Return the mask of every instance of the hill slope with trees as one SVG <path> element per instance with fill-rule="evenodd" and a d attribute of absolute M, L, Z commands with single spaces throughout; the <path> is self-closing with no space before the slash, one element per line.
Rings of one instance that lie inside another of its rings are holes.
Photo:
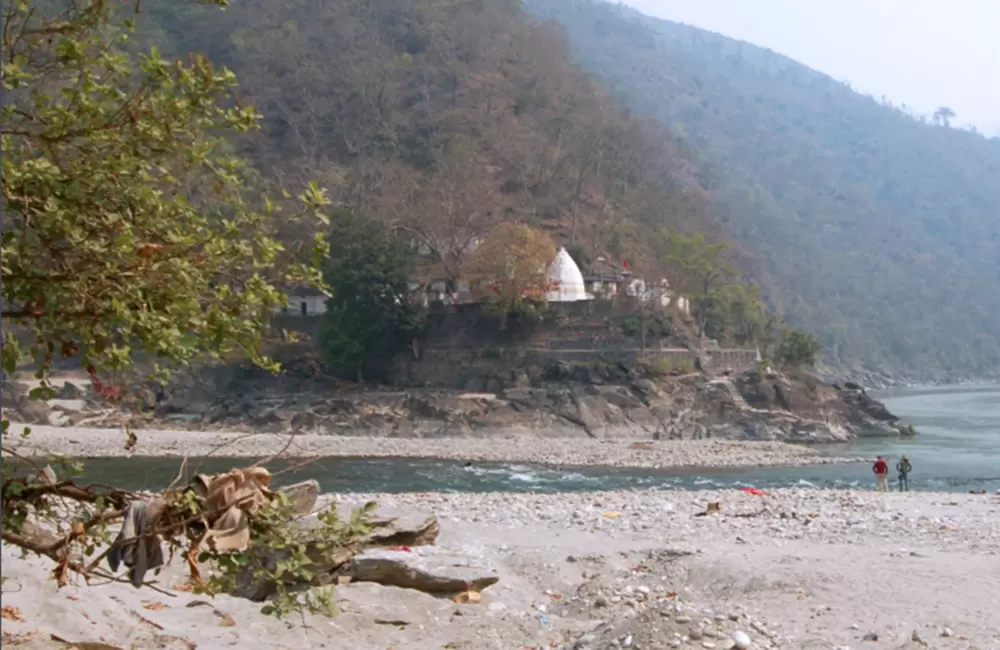
<path fill-rule="evenodd" d="M 846 85 L 776 53 L 689 26 L 648 17 L 622 6 L 584 0 L 528 0 L 526 8 L 542 19 L 561 23 L 577 59 L 635 112 L 658 120 L 689 149 L 699 152 L 705 173 L 698 178 L 712 194 L 728 231 L 755 251 L 767 299 L 793 322 L 819 333 L 830 360 L 930 373 L 990 371 L 1000 365 L 1000 151 L 1000 141 L 949 127 L 947 110 L 929 119 L 911 115 L 908 109 L 856 93 Z"/>
<path fill-rule="evenodd" d="M 693 176 L 690 157 L 656 121 L 634 120 L 571 60 L 558 27 L 534 24 L 514 0 L 485 3 L 477 0 L 351 0 L 323 5 L 301 0 L 244 0 L 223 13 L 204 7 L 153 0 L 143 3 L 140 44 L 157 43 L 166 57 L 198 52 L 236 72 L 244 98 L 263 114 L 263 130 L 238 145 L 262 177 L 290 187 L 312 178 L 331 192 L 331 198 L 370 218 L 410 234 L 437 264 L 433 272 L 453 282 L 463 274 L 471 243 L 485 236 L 499 221 L 516 220 L 545 230 L 584 260 L 602 253 L 647 268 L 657 263 L 649 245 L 651 233 L 664 225 L 722 235 L 709 206 L 709 196 Z"/>
<path fill-rule="evenodd" d="M 495 291 L 498 284 L 484 281 L 474 250 L 513 222 L 538 232 L 531 239 L 565 246 L 584 270 L 603 256 L 600 266 L 625 264 L 639 276 L 655 281 L 665 277 L 688 294 L 700 330 L 724 345 L 769 347 L 781 323 L 766 314 L 758 286 L 743 281 L 756 269 L 752 252 L 730 244 L 694 162 L 697 156 L 655 120 L 635 118 L 572 59 L 559 25 L 535 22 L 516 0 L 484 3 L 480 0 L 349 0 L 322 6 L 301 0 L 244 0 L 222 13 L 200 5 L 151 0 L 143 3 L 136 42 L 141 49 L 155 44 L 168 60 L 198 53 L 232 70 L 240 81 L 240 103 L 253 105 L 262 116 L 261 129 L 230 141 L 263 186 L 278 189 L 300 187 L 314 178 L 334 203 L 419 251 L 409 279 L 456 290 L 474 283 Z M 399 241 L 375 243 L 370 237 L 372 259 L 395 259 Z M 286 241 L 307 241 L 314 233 L 296 226 L 283 229 Z M 399 293 L 400 273 L 384 268 L 382 278 L 394 277 L 387 295 Z M 690 268 L 718 268 L 706 282 Z M 353 320 L 356 332 L 373 329 Z"/>

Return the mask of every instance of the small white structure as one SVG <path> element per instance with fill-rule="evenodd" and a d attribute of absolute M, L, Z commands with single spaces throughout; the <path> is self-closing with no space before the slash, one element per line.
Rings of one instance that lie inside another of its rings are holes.
<path fill-rule="evenodd" d="M 329 293 L 309 286 L 298 286 L 290 289 L 287 295 L 288 301 L 287 307 L 280 308 L 277 313 L 304 317 L 317 316 L 326 313 L 326 301 L 331 297 Z"/>
<path fill-rule="evenodd" d="M 564 247 L 560 247 L 556 258 L 548 268 L 548 277 L 552 286 L 547 294 L 547 301 L 552 302 L 573 302 L 591 300 L 592 296 L 587 293 L 583 277 L 580 269 Z"/>

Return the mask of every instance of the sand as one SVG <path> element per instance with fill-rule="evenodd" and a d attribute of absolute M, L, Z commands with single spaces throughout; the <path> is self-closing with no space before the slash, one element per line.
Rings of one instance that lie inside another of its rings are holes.
<path fill-rule="evenodd" d="M 353 648 L 379 650 L 481 649 L 730 648 L 744 633 L 756 648 L 780 647 L 793 649 L 884 648 L 1000 649 L 1000 498 L 994 495 L 878 494 L 874 492 L 784 489 L 760 497 L 740 492 L 637 491 L 551 495 L 458 494 L 350 495 L 339 499 L 359 503 L 372 497 L 385 505 L 439 513 L 443 531 L 438 543 L 493 564 L 501 580 L 484 591 L 481 605 L 461 605 L 413 591 L 362 583 L 337 587 L 341 614 L 332 619 L 315 616 L 276 622 L 257 613 L 259 605 L 224 596 L 211 599 L 178 592 L 172 597 L 119 584 L 57 589 L 46 578 L 44 561 L 19 559 L 10 548 L 3 548 L 4 607 L 16 607 L 21 620 L 3 620 L 4 635 L 35 634 L 37 648 L 53 633 L 67 639 L 99 641 L 132 648 Z M 720 515 L 696 516 L 710 501 L 722 504 Z M 167 588 L 178 578 L 161 577 Z M 870 633 L 879 641 L 862 641 Z"/>

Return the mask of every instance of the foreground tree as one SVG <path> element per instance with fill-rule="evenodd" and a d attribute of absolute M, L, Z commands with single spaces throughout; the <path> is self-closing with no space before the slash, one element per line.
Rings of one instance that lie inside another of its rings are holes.
<path fill-rule="evenodd" d="M 528 312 L 537 301 L 544 300 L 551 283 L 548 276 L 548 268 L 554 257 L 557 248 L 546 234 L 522 224 L 504 222 L 477 248 L 470 266 L 470 279 L 488 289 L 488 304 L 493 312 L 501 317 L 501 328 L 505 327 L 507 314 Z"/>
<path fill-rule="evenodd" d="M 416 264 L 415 251 L 409 241 L 395 233 L 388 232 L 379 224 L 345 209 L 337 212 L 332 221 L 330 258 L 325 269 L 325 278 L 334 295 L 327 301 L 326 324 L 322 338 L 322 346 L 325 359 L 334 368 L 352 373 L 359 382 L 365 379 L 367 370 L 388 362 L 422 327 L 422 311 L 408 300 L 408 283 Z"/>
<path fill-rule="evenodd" d="M 41 6 L 27 0 L 10 0 L 5 12 L 3 38 L 2 188 L 4 214 L 2 248 L 3 320 L 22 329 L 4 328 L 3 363 L 9 373 L 25 355 L 41 365 L 43 373 L 56 356 L 79 356 L 92 375 L 130 368 L 137 350 L 147 350 L 163 361 L 185 363 L 206 352 L 214 356 L 238 349 L 260 364 L 270 363 L 260 355 L 262 324 L 284 300 L 279 286 L 289 281 L 318 282 L 318 272 L 288 259 L 289 252 L 271 234 L 275 208 L 249 188 L 241 162 L 228 152 L 220 134 L 255 129 L 258 117 L 252 107 L 241 107 L 234 97 L 235 76 L 198 56 L 185 63 L 164 61 L 155 51 L 131 57 L 123 48 L 133 16 L 118 23 L 108 2 L 73 3 L 62 14 L 45 16 Z M 314 185 L 301 197 L 314 218 L 327 200 Z M 284 214 L 283 221 L 305 215 Z"/>
<path fill-rule="evenodd" d="M 227 151 L 223 135 L 253 129 L 259 119 L 252 107 L 241 106 L 234 96 L 235 76 L 200 57 L 169 63 L 155 51 L 134 55 L 124 48 L 135 14 L 103 0 L 63 3 L 5 0 L 2 51 L 2 259 L 3 371 L 11 376 L 23 362 L 33 361 L 43 385 L 36 397 L 49 392 L 46 376 L 56 357 L 79 357 L 98 391 L 112 401 L 126 398 L 128 386 L 108 376 L 129 371 L 147 352 L 161 373 L 205 356 L 217 357 L 235 351 L 266 367 L 275 367 L 261 352 L 262 332 L 270 314 L 286 302 L 280 287 L 289 282 L 321 283 L 312 264 L 325 249 L 321 237 L 309 249 L 289 250 L 273 234 L 276 208 L 252 189 L 240 161 Z M 10 460 L 18 458 L 8 421 L 3 422 L 2 540 L 55 560 L 60 583 L 73 571 L 92 577 L 102 571 L 73 550 L 94 553 L 106 523 L 127 515 L 137 496 L 123 490 L 80 487 L 68 482 L 11 472 Z M 189 490 L 163 497 L 159 527 L 148 536 L 174 538 L 211 518 L 204 499 Z M 300 197 L 305 209 L 281 214 L 281 220 L 323 220 L 324 193 L 313 184 Z M 332 542 L 351 534 L 333 518 L 322 526 Z M 82 504 L 77 510 L 51 509 L 55 497 Z M 301 571 L 303 559 L 292 557 L 279 571 Z M 259 531 L 265 507 L 251 517 L 251 530 Z M 222 562 L 222 572 L 239 570 L 240 561 Z M 197 553 L 201 537 L 189 538 L 189 554 Z"/>

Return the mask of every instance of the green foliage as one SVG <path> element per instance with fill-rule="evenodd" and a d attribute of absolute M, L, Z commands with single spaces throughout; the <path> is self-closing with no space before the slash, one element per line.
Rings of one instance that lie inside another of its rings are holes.
<path fill-rule="evenodd" d="M 147 350 L 164 365 L 188 362 L 204 352 L 217 356 L 237 349 L 261 365 L 274 366 L 260 354 L 262 324 L 285 299 L 277 287 L 290 280 L 317 283 L 319 273 L 292 259 L 272 231 L 278 208 L 252 191 L 240 160 L 232 155 L 222 136 L 254 130 L 260 115 L 234 100 L 235 75 L 197 55 L 186 62 L 164 60 L 155 47 L 143 53 L 125 49 L 132 27 L 132 15 L 121 16 L 106 2 L 76 4 L 54 15 L 50 6 L 28 0 L 6 1 L 3 37 L 2 182 L 4 218 L 2 253 L 4 339 L 2 368 L 10 373 L 26 355 L 40 364 L 40 378 L 56 358 L 79 355 L 91 374 L 131 369 L 137 349 Z M 282 214 L 281 220 L 322 220 L 321 210 L 328 202 L 323 191 L 313 184 L 300 197 L 304 212 Z M 315 261 L 308 253 L 297 261 Z"/>
<path fill-rule="evenodd" d="M 281 287 L 291 282 L 322 283 L 316 266 L 325 251 L 324 237 L 312 235 L 330 201 L 316 183 L 306 184 L 293 211 L 287 193 L 275 204 L 256 190 L 255 176 L 233 152 L 233 135 L 254 131 L 260 118 L 256 110 L 237 101 L 235 74 L 196 55 L 184 62 L 165 59 L 157 49 L 132 45 L 133 13 L 110 2 L 59 3 L 11 0 L 5 2 L 2 50 L 2 181 L 3 371 L 11 375 L 24 360 L 36 361 L 42 386 L 30 395 L 34 400 L 52 396 L 46 375 L 56 359 L 80 356 L 100 393 L 112 400 L 123 396 L 122 387 L 103 383 L 100 374 L 130 372 L 141 350 L 153 355 L 161 372 L 207 354 L 216 358 L 235 350 L 268 369 L 276 366 L 261 354 L 262 332 L 271 314 L 286 302 Z M 16 476 L 5 446 L 3 472 L 3 541 L 48 556 L 59 564 L 56 574 L 61 582 L 70 569 L 92 575 L 95 569 L 71 562 L 71 550 L 90 558 L 109 539 L 108 522 L 124 502 L 123 493 L 68 490 L 56 503 L 53 486 Z M 257 545 L 298 543 L 292 526 L 280 525 L 265 511 L 256 521 Z M 28 514 L 56 528 L 57 546 L 21 535 Z M 333 544 L 358 532 L 355 520 L 347 524 L 324 520 L 322 531 Z M 295 223 L 312 231 L 303 246 L 285 247 L 279 229 Z M 297 560 L 280 568 L 280 574 L 303 574 Z M 288 602 L 278 599 L 274 613 L 289 612 Z M 192 513 L 192 504 L 181 504 L 175 514 Z M 4 442 L 12 433 L 9 421 L 3 420 Z"/>
<path fill-rule="evenodd" d="M 327 302 L 326 321 L 322 339 L 322 348 L 326 361 L 336 369 L 350 372 L 360 380 L 364 379 L 366 368 L 388 361 L 421 330 L 424 316 L 420 307 L 410 304 L 408 284 L 415 267 L 416 257 L 412 245 L 397 233 L 388 232 L 375 222 L 364 218 L 347 209 L 341 209 L 331 218 L 330 255 L 324 270 L 326 282 L 334 294 Z"/>
<path fill-rule="evenodd" d="M 311 527 L 289 525 L 290 509 L 284 494 L 279 493 L 276 499 L 254 512 L 250 521 L 251 543 L 245 550 L 223 554 L 204 552 L 198 561 L 213 561 L 217 568 L 207 586 L 207 593 L 228 593 L 233 591 L 241 581 L 249 581 L 255 584 L 273 584 L 276 592 L 261 609 L 261 613 L 279 618 L 304 611 L 332 616 L 336 613 L 332 587 L 313 588 L 306 592 L 297 591 L 295 585 L 307 584 L 315 579 L 314 558 L 332 554 L 336 549 L 348 546 L 372 530 L 367 519 L 377 504 L 371 502 L 352 512 L 350 519 L 342 520 L 333 506 L 317 514 L 318 525 Z"/>
<path fill-rule="evenodd" d="M 765 350 L 770 345 L 768 322 L 776 317 L 768 315 L 765 304 L 761 298 L 759 285 L 748 282 L 730 282 L 710 291 L 704 302 L 705 334 L 709 337 L 727 345 L 738 347 L 757 347 Z"/>
<path fill-rule="evenodd" d="M 822 347 L 815 335 L 793 328 L 786 328 L 783 334 L 781 343 L 777 350 L 776 359 L 778 363 L 787 366 L 810 366 L 815 364 Z"/>
<path fill-rule="evenodd" d="M 844 84 L 771 51 L 677 23 L 649 18 L 619 4 L 585 0 L 526 0 L 526 10 L 564 25 L 572 52 L 637 114 L 655 118 L 698 154 L 703 164 L 692 174 L 711 193 L 713 205 L 732 237 L 752 250 L 757 261 L 747 267 L 766 290 L 767 302 L 797 325 L 818 333 L 830 360 L 892 366 L 930 372 L 942 370 L 987 371 L 1000 365 L 1000 277 L 996 267 L 1000 240 L 995 218 L 1000 211 L 1000 141 L 944 125 L 953 112 L 943 109 L 938 114 L 939 127 L 907 108 L 858 94 Z"/>
<path fill-rule="evenodd" d="M 681 294 L 689 297 L 694 317 L 702 334 L 723 343 L 738 345 L 760 344 L 765 318 L 765 307 L 756 284 L 737 281 L 737 272 L 725 257 L 730 245 L 723 242 L 710 242 L 703 233 L 685 234 L 665 227 L 661 232 L 659 246 L 663 261 L 674 273 L 676 284 Z"/>

